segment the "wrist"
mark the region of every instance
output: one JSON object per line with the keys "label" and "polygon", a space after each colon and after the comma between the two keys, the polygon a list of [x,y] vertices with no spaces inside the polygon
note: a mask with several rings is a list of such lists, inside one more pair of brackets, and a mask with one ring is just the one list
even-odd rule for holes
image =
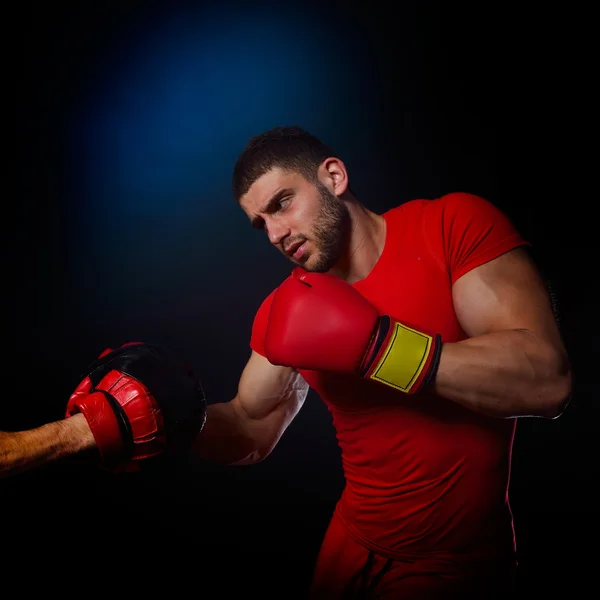
{"label": "wrist", "polygon": [[67,436],[73,452],[82,452],[93,449],[97,447],[95,439],[89,424],[83,413],[77,413],[65,418],[64,425],[68,432]]}
{"label": "wrist", "polygon": [[83,438],[75,437],[88,447],[95,446],[100,454],[103,465],[108,465],[120,461],[122,457],[129,454],[130,445],[125,442],[132,442],[130,431],[126,431],[129,422],[123,416],[121,407],[117,405],[117,410],[112,409],[116,402],[111,402],[112,398],[107,394],[101,391],[96,391],[76,399],[69,407],[69,414],[72,419],[77,416],[82,417],[72,425]]}
{"label": "wrist", "polygon": [[439,365],[442,343],[440,334],[426,332],[395,320],[386,315],[381,317],[378,330],[371,345],[371,349],[367,354],[368,358],[362,369],[362,376],[378,382],[408,394],[413,394],[423,390],[432,382]]}

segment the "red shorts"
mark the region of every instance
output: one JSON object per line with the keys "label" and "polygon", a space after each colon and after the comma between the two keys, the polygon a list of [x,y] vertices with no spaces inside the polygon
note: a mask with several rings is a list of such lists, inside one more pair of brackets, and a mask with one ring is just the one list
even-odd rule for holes
{"label": "red shorts", "polygon": [[366,599],[389,600],[450,600],[456,598],[463,600],[502,600],[514,598],[515,562],[512,557],[492,559],[488,557],[449,555],[423,556],[418,559],[402,560],[385,556],[362,545],[351,535],[336,511],[328,528],[319,553],[309,596],[309,600],[353,600]]}

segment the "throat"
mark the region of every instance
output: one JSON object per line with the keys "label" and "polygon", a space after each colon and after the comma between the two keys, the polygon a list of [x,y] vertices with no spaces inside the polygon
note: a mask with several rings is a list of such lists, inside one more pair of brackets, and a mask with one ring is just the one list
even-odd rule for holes
{"label": "throat", "polygon": [[345,260],[340,261],[330,272],[351,284],[366,278],[372,271],[383,253],[386,237],[386,222],[384,216],[369,212],[356,222],[350,238]]}

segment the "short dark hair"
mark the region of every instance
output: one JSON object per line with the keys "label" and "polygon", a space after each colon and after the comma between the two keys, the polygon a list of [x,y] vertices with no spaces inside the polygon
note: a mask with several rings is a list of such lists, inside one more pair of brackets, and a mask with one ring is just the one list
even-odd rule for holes
{"label": "short dark hair", "polygon": [[324,160],[334,155],[333,150],[318,138],[298,126],[278,126],[251,138],[236,160],[233,171],[232,186],[235,199],[238,203],[241,197],[246,194],[254,182],[273,168],[279,168],[300,173],[309,180],[313,181],[317,179],[318,168]]}

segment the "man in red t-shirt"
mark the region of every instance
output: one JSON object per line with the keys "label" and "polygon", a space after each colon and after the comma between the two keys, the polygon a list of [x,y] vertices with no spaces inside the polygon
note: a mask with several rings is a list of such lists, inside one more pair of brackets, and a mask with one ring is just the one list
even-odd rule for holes
{"label": "man in red t-shirt", "polygon": [[[491,418],[440,398],[429,385],[416,396],[399,398],[397,390],[356,376],[298,368],[304,380],[321,396],[332,414],[347,482],[322,548],[313,586],[314,597],[335,598],[359,575],[363,586],[379,573],[378,598],[397,591],[404,597],[412,597],[406,590],[417,589],[420,598],[439,589],[447,598],[451,583],[473,586],[474,579],[486,589],[490,581],[509,583],[515,566],[512,520],[507,495],[515,420]],[[386,234],[381,254],[368,274],[350,285],[385,315],[391,315],[405,323],[435,331],[445,343],[467,339],[454,308],[452,289],[454,282],[474,268],[526,244],[503,214],[487,201],[469,194],[453,193],[434,200],[411,201],[383,214]],[[252,351],[266,357],[265,339],[275,291],[266,298],[255,317],[251,340]],[[302,277],[305,270],[298,266],[290,277]],[[380,561],[363,572],[367,561]]]}
{"label": "man in red t-shirt", "polygon": [[[206,456],[241,464],[262,460],[268,455],[302,404],[309,386],[319,394],[331,413],[342,456],[346,484],[320,549],[311,590],[311,599],[372,598],[435,599],[508,597],[514,575],[515,547],[508,492],[515,417],[533,415],[551,418],[560,414],[570,394],[570,370],[545,285],[525,248],[527,244],[504,214],[488,201],[468,193],[451,193],[437,199],[409,201],[381,215],[368,210],[352,193],[343,161],[321,141],[300,128],[276,128],[251,139],[236,163],[233,180],[235,197],[255,228],[263,229],[272,244],[296,265],[289,277],[264,300],[255,317],[251,338],[252,353],[241,379],[237,398],[210,413],[197,447]],[[227,411],[243,422],[232,430]]]}
{"label": "man in red t-shirt", "polygon": [[[482,575],[502,564],[503,576],[511,576],[515,564],[512,522],[507,494],[515,419],[494,419],[438,397],[430,386],[412,397],[400,397],[397,390],[360,377],[299,368],[302,378],[319,394],[331,412],[341,452],[346,484],[322,549],[313,588],[324,598],[337,597],[349,580],[359,575],[369,554],[391,560],[383,567],[370,567],[369,578],[380,572],[380,590],[397,589],[405,594],[406,586],[417,585],[421,595],[425,572],[427,585],[448,592],[448,583],[465,576]],[[431,201],[418,199],[383,213],[386,235],[381,253],[368,275],[350,285],[376,307],[378,312],[436,332],[445,343],[467,339],[453,305],[452,284],[468,271],[526,243],[503,215],[488,202],[471,194],[453,193]],[[252,350],[263,356],[269,356],[264,344],[274,292],[263,303],[256,316],[251,337]],[[301,276],[304,270],[298,266],[290,277]],[[314,313],[320,329],[328,324]],[[348,548],[358,551],[354,559]]]}
{"label": "man in red t-shirt", "polygon": [[[346,484],[322,544],[310,593],[311,599],[374,598],[391,600],[508,597],[515,566],[515,545],[507,491],[516,416],[556,417],[562,412],[571,392],[571,371],[545,285],[525,248],[528,244],[495,205],[469,193],[451,193],[435,199],[413,200],[379,215],[368,209],[353,195],[344,162],[323,142],[299,127],[278,127],[252,138],[236,160],[233,176],[234,196],[254,227],[263,230],[272,244],[296,265],[292,272],[261,304],[252,328],[250,357],[241,375],[236,396],[231,401],[211,403],[192,448],[205,459],[228,465],[256,464],[270,454],[313,387],[330,410],[341,450]],[[32,432],[0,433],[0,473],[5,475],[104,444],[115,459],[123,456],[120,430],[101,393],[84,398],[85,416],[75,410],[63,421]],[[149,415],[156,411],[146,402],[142,408]],[[144,390],[136,383],[140,399]]]}

